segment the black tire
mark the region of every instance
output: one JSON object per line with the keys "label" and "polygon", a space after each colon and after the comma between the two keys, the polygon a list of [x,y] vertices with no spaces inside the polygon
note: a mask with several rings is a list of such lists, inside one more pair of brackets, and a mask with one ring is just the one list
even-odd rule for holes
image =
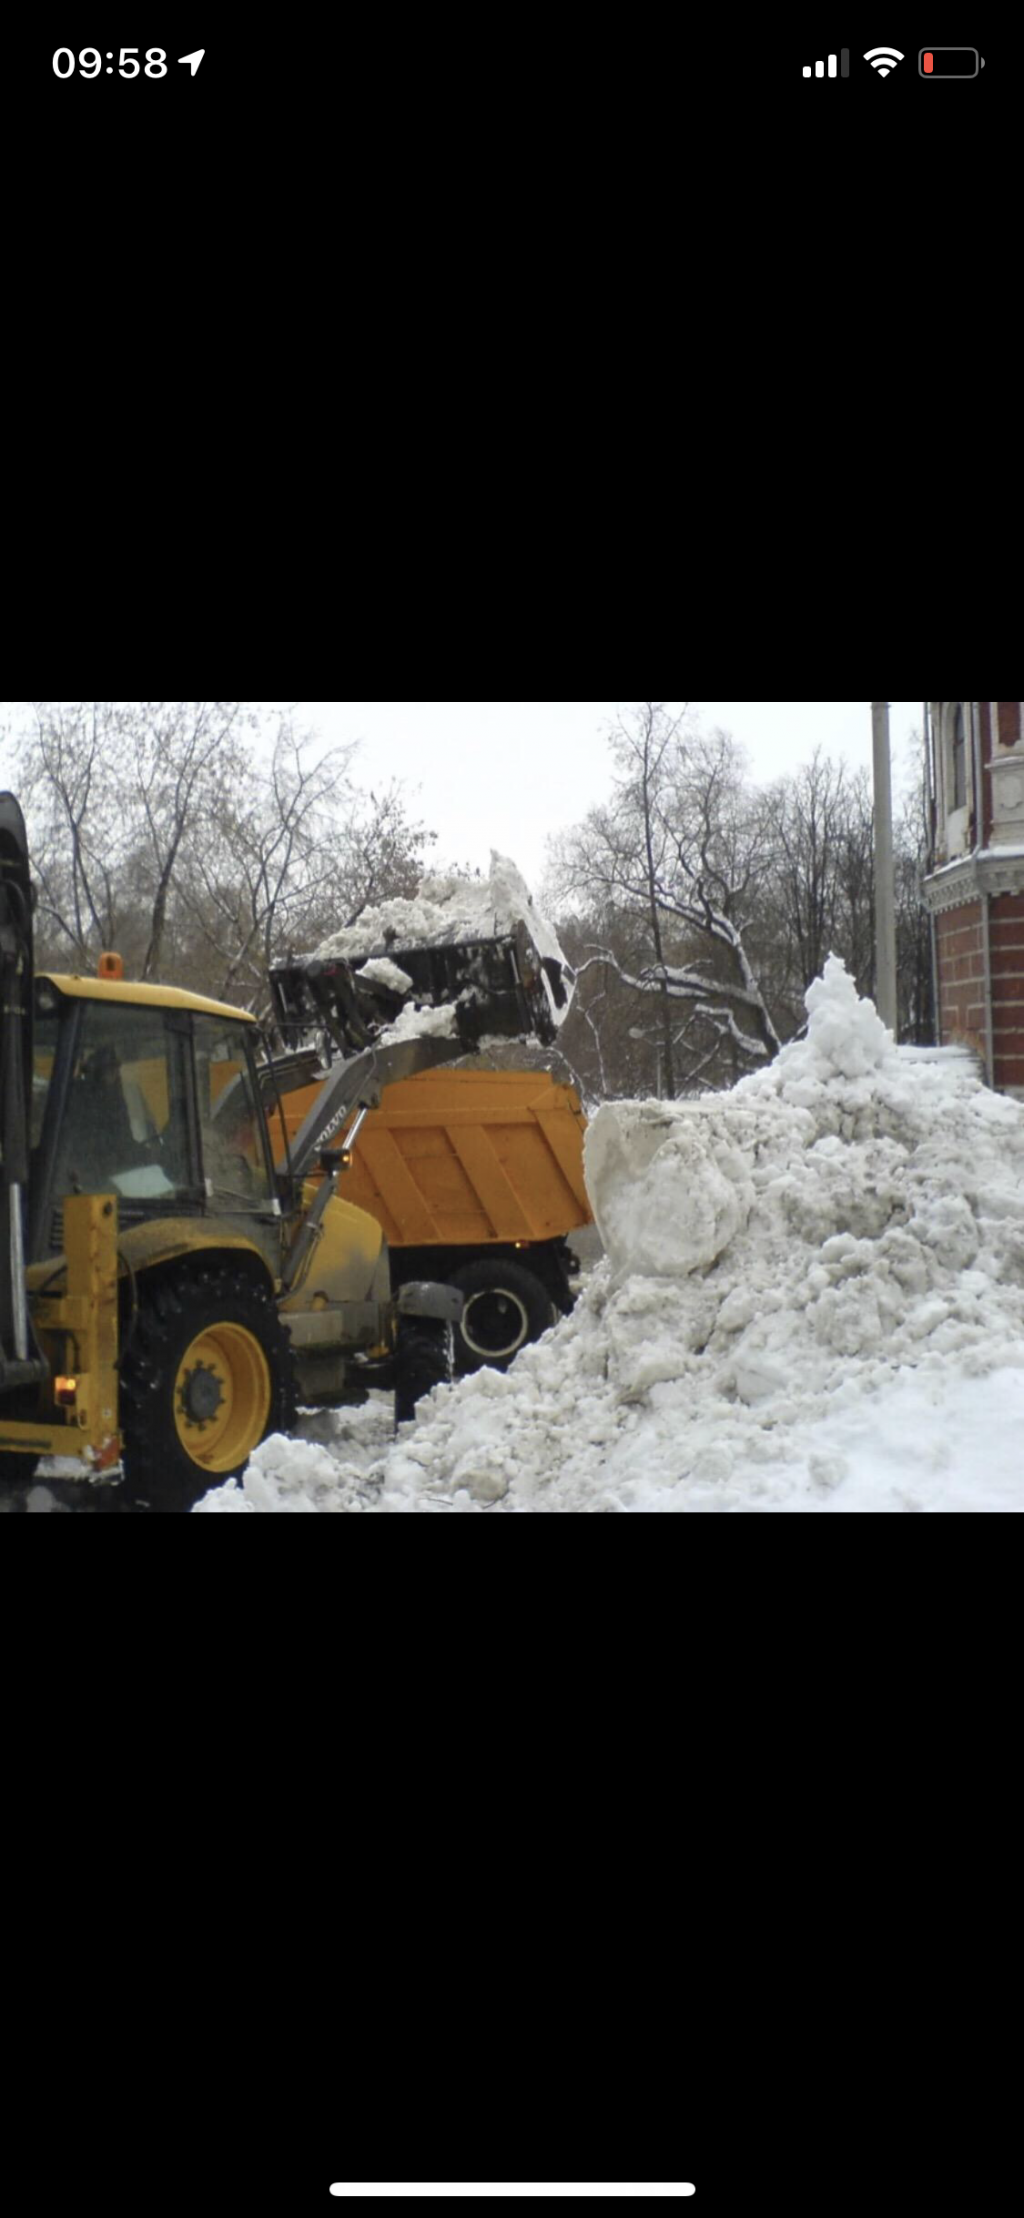
{"label": "black tire", "polygon": [[295,1420],[295,1401],[292,1347],[268,1286],[237,1263],[215,1257],[182,1267],[151,1282],[140,1280],[138,1316],[122,1363],[121,1398],[125,1498],[133,1508],[183,1512],[209,1490],[242,1473],[254,1447],[271,1432],[288,1430]]}
{"label": "black tire", "polygon": [[549,1293],[533,1273],[520,1264],[497,1256],[466,1265],[452,1273],[449,1281],[465,1295],[463,1315],[455,1330],[456,1368],[466,1373],[485,1366],[505,1370],[523,1346],[540,1337],[553,1321],[553,1305]]}
{"label": "black tire", "polygon": [[12,1452],[0,1454],[0,1487],[11,1493],[32,1483],[40,1459],[36,1454]]}
{"label": "black tire", "polygon": [[414,1416],[417,1402],[437,1385],[449,1381],[453,1373],[453,1347],[451,1326],[440,1321],[418,1318],[400,1318],[395,1357],[395,1426],[408,1421]]}

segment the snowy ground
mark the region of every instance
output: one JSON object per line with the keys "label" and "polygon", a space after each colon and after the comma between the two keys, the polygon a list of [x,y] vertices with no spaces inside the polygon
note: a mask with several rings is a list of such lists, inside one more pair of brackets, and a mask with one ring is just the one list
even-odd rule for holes
{"label": "snowy ground", "polygon": [[353,1412],[305,1416],[298,1439],[270,1438],[254,1455],[243,1480],[211,1491],[198,1512],[763,1510],[998,1510],[1024,1507],[1020,1446],[1024,1431],[1024,1108],[983,1088],[968,1057],[896,1049],[870,1003],[861,1002],[836,958],[808,993],[809,1035],[728,1094],[693,1103],[619,1103],[600,1108],[587,1134],[586,1177],[606,1256],[588,1276],[577,1308],[503,1376],[486,1370],[434,1394],[396,1441],[384,1396]]}

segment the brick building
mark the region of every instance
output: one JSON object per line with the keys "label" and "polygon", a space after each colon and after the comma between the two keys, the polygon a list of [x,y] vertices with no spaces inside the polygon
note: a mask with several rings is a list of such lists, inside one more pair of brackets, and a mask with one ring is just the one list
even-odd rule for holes
{"label": "brick building", "polygon": [[928,703],[928,745],[932,807],[931,849],[922,894],[933,921],[939,1041],[968,1043],[980,1056],[990,1085],[1024,1100],[1024,704],[1020,703]]}

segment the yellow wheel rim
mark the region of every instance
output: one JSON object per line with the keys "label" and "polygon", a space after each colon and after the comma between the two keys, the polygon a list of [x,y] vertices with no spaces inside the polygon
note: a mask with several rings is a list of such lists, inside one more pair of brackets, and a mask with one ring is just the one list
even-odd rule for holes
{"label": "yellow wheel rim", "polygon": [[256,1338],[242,1326],[223,1322],[208,1327],[194,1339],[181,1359],[174,1386],[174,1417],[178,1441],[192,1461],[205,1471],[216,1473],[235,1469],[264,1437],[269,1419],[272,1395],[270,1370],[265,1353]]}

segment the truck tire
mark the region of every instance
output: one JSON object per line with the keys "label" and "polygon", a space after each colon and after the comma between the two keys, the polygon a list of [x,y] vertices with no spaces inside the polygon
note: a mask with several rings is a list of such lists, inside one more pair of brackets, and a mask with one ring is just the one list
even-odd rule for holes
{"label": "truck tire", "polygon": [[295,1414],[292,1348],[268,1286],[236,1263],[214,1259],[182,1267],[148,1286],[141,1280],[136,1321],[122,1365],[123,1496],[132,1508],[183,1512],[211,1488],[241,1474],[253,1449],[270,1433],[289,1429]]}
{"label": "truck tire", "polygon": [[465,1304],[460,1323],[455,1328],[456,1368],[464,1373],[486,1366],[505,1370],[523,1345],[540,1337],[553,1321],[553,1305],[548,1291],[525,1266],[498,1256],[468,1264],[452,1273],[449,1282],[464,1292]]}
{"label": "truck tire", "polygon": [[419,1317],[407,1317],[399,1320],[395,1359],[395,1426],[408,1421],[414,1416],[417,1402],[437,1385],[450,1381],[453,1371],[452,1327],[445,1322]]}

